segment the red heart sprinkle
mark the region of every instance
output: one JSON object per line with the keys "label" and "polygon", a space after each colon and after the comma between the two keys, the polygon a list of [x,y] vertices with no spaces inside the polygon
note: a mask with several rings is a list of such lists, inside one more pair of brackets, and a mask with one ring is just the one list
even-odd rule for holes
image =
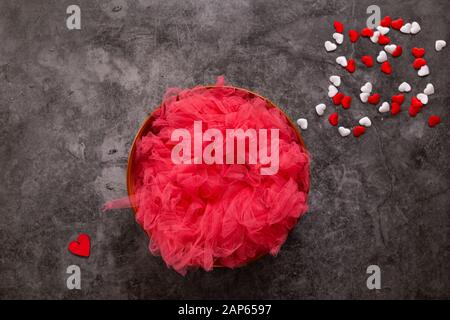
{"label": "red heart sprinkle", "polygon": [[399,45],[397,45],[395,50],[392,52],[392,56],[395,58],[401,56],[402,54],[402,47]]}
{"label": "red heart sprinkle", "polygon": [[330,124],[333,126],[337,126],[338,122],[338,113],[336,112],[332,114],[331,114],[328,119]]}
{"label": "red heart sprinkle", "polygon": [[371,56],[366,55],[362,57],[361,60],[363,64],[370,68],[371,67],[373,66],[373,60],[372,56]]}
{"label": "red heart sprinkle", "polygon": [[380,35],[378,39],[378,43],[381,45],[386,45],[390,43],[390,38],[388,36],[384,35]]}
{"label": "red heart sprinkle", "polygon": [[425,49],[423,48],[419,48],[415,47],[412,49],[412,53],[415,58],[422,58],[425,54]]}
{"label": "red heart sprinkle", "polygon": [[441,122],[441,118],[440,117],[435,115],[431,115],[428,119],[428,123],[429,127],[433,127],[437,125]]}
{"label": "red heart sprinkle", "polygon": [[342,99],[344,98],[344,94],[340,92],[339,92],[332,98],[334,105],[338,105],[341,104]]}
{"label": "red heart sprinkle", "polygon": [[344,96],[341,102],[342,105],[344,109],[349,109],[351,105],[352,98],[349,96]]}
{"label": "red heart sprinkle", "polygon": [[409,109],[409,114],[411,117],[415,117],[420,111],[420,108],[415,107],[414,105],[411,105]]}
{"label": "red heart sprinkle", "polygon": [[398,18],[400,19],[393,20],[391,23],[391,27],[396,30],[400,30],[403,25],[404,22],[402,18]]}
{"label": "red heart sprinkle", "polygon": [[379,103],[381,96],[377,93],[374,94],[369,96],[368,99],[368,103],[373,104],[371,105],[375,105]]}
{"label": "red heart sprinkle", "polygon": [[401,105],[395,102],[392,102],[391,105],[390,111],[391,115],[395,115],[401,112]]}
{"label": "red heart sprinkle", "polygon": [[355,60],[354,59],[350,59],[350,61],[349,59],[346,67],[346,70],[351,73],[354,73],[356,68]]}
{"label": "red heart sprinkle", "polygon": [[353,133],[354,137],[358,137],[364,134],[366,130],[367,129],[363,126],[357,126],[353,128]]}
{"label": "red heart sprinkle", "polygon": [[361,34],[362,37],[369,37],[369,38],[373,36],[374,32],[371,28],[365,27],[367,28],[362,29]]}
{"label": "red heart sprinkle", "polygon": [[405,96],[403,94],[399,94],[399,95],[392,96],[391,101],[391,102],[395,103],[393,102],[400,104],[400,105],[404,102],[405,98]]}
{"label": "red heart sprinkle", "polygon": [[340,22],[338,21],[334,21],[334,27],[337,33],[343,33],[344,29],[344,25]]}
{"label": "red heart sprinkle", "polygon": [[354,43],[359,39],[359,35],[357,31],[355,30],[349,30],[349,38],[352,43]]}
{"label": "red heart sprinkle", "polygon": [[414,69],[418,70],[423,66],[427,64],[426,60],[422,58],[416,58],[413,63],[413,65]]}
{"label": "red heart sprinkle", "polygon": [[381,71],[386,74],[389,75],[392,73],[392,68],[389,62],[390,61],[387,61],[383,62],[381,67]]}
{"label": "red heart sprinkle", "polygon": [[391,18],[390,16],[386,16],[380,21],[380,25],[383,27],[390,27],[391,23]]}
{"label": "red heart sprinkle", "polygon": [[76,241],[72,241],[69,243],[68,250],[73,254],[79,256],[85,257],[89,257],[90,255],[90,239],[88,235],[86,234],[80,234],[77,239]]}
{"label": "red heart sprinkle", "polygon": [[411,100],[411,106],[415,107],[413,108],[417,108],[419,109],[423,107],[423,103],[415,96],[413,96]]}

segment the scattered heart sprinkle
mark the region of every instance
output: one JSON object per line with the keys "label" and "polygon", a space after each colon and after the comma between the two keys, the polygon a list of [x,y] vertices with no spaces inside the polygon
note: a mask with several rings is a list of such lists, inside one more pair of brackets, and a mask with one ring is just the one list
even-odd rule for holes
{"label": "scattered heart sprinkle", "polygon": [[410,34],[411,32],[411,27],[412,27],[411,23],[407,23],[405,24],[400,28],[400,32],[404,33],[405,34]]}
{"label": "scattered heart sprinkle", "polygon": [[387,61],[387,55],[385,51],[380,51],[377,57],[377,61],[378,63],[382,63],[386,61]]}
{"label": "scattered heart sprinkle", "polygon": [[337,126],[338,122],[338,114],[339,113],[335,112],[331,114],[328,119],[329,123],[333,126]]}
{"label": "scattered heart sprinkle", "polygon": [[338,45],[339,43],[339,45],[343,43],[344,39],[344,35],[341,33],[337,33],[337,32],[333,34],[332,37],[336,42]]}
{"label": "scattered heart sprinkle", "polygon": [[299,118],[297,121],[297,123],[302,130],[306,130],[308,126],[308,122],[307,119],[303,118]]}
{"label": "scattered heart sprinkle", "polygon": [[339,87],[341,84],[341,79],[340,77],[336,75],[331,75],[329,79],[332,84],[336,87]]}
{"label": "scattered heart sprinkle", "polygon": [[421,27],[420,27],[419,23],[418,23],[414,21],[413,23],[412,21],[410,32],[412,34],[416,34],[420,32],[421,31]]}
{"label": "scattered heart sprinkle", "polygon": [[315,107],[316,113],[320,116],[322,116],[324,114],[326,107],[326,105],[322,103],[320,104]]}
{"label": "scattered heart sprinkle", "polygon": [[379,108],[378,110],[380,113],[384,113],[389,112],[390,108],[390,106],[388,102],[383,102]]}
{"label": "scattered heart sprinkle", "polygon": [[419,69],[418,74],[420,77],[424,77],[428,75],[429,75],[430,71],[429,70],[428,65],[425,65],[423,66]]}
{"label": "scattered heart sprinkle", "polygon": [[347,60],[345,56],[340,56],[336,58],[336,63],[345,68],[348,64]]}
{"label": "scattered heart sprinkle", "polygon": [[359,124],[362,126],[366,127],[370,127],[372,123],[368,116],[364,117],[359,120]]}
{"label": "scattered heart sprinkle", "polygon": [[364,126],[355,126],[353,129],[353,133],[354,137],[359,137],[365,133],[366,129]]}
{"label": "scattered heart sprinkle", "polygon": [[429,127],[433,127],[437,125],[441,122],[441,118],[440,117],[435,115],[431,115],[428,120],[428,123]]}
{"label": "scattered heart sprinkle", "polygon": [[[402,45],[391,43],[391,39],[388,34],[396,33],[390,29],[399,31],[404,34],[416,35],[422,30],[418,21],[406,22],[401,18],[392,19],[386,15],[374,29],[366,27],[359,32],[354,29],[348,30],[348,36],[351,43],[356,43],[360,37],[368,38],[372,43],[382,45],[384,50],[379,51],[378,55],[362,55],[360,59],[361,63],[368,68],[372,68],[375,60],[380,64],[380,71],[385,74],[390,75],[393,71],[391,63],[388,59],[388,54],[394,58],[402,57],[403,51]],[[393,117],[402,111],[402,105],[405,100],[405,93],[412,92],[412,86],[404,80],[398,87],[398,94],[391,96],[391,102],[385,101],[379,105],[381,97],[380,93],[372,93],[373,87],[371,82],[367,82],[361,87],[359,97],[362,103],[367,103],[378,106],[378,112],[383,114],[389,112]],[[327,94],[335,106],[342,105],[343,109],[349,109],[352,102],[352,97],[341,92],[338,88],[342,82],[341,76],[333,75],[329,77],[330,83]],[[422,92],[412,96],[408,112],[411,117],[416,117],[422,110],[423,106],[428,104],[429,96],[435,94],[435,89],[433,83],[428,83]],[[425,57],[426,52],[425,48],[413,47],[410,51],[414,57],[412,65],[419,77],[426,77],[431,73]],[[343,138],[353,133],[356,138],[364,134],[367,128],[371,127],[372,121],[368,116],[364,116],[357,122],[360,124],[350,129],[343,126],[338,127],[338,132]],[[339,21],[334,21],[333,25],[335,30],[332,34],[333,41],[325,41],[324,45],[327,52],[332,52],[336,50],[338,45],[344,44],[344,24]],[[338,56],[335,60],[337,64],[352,74],[356,71],[356,60],[352,58],[347,59],[346,56]],[[331,126],[338,126],[339,122],[339,112],[333,112],[327,118]],[[441,118],[435,114],[428,118],[428,126],[433,127],[441,122]],[[446,46],[446,40],[435,40],[435,51],[442,51]],[[315,106],[316,114],[323,116],[327,107],[323,102]],[[308,129],[308,121],[304,118],[299,118],[296,123],[303,130]]]}
{"label": "scattered heart sprinkle", "polygon": [[333,85],[329,85],[328,90],[328,97],[332,98],[333,97],[338,93],[338,89]]}
{"label": "scattered heart sprinkle", "polygon": [[411,86],[406,82],[404,82],[399,85],[398,90],[400,92],[410,92],[411,90]]}
{"label": "scattered heart sprinkle", "polygon": [[351,131],[351,130],[342,126],[338,128],[338,130],[339,134],[343,137],[345,137],[349,135],[350,135]]}
{"label": "scattered heart sprinkle", "polygon": [[436,92],[435,91],[434,87],[432,83],[428,83],[426,86],[426,87],[423,92],[424,92],[424,94],[428,95],[432,95]]}
{"label": "scattered heart sprinkle", "polygon": [[435,50],[439,52],[440,51],[444,48],[446,47],[446,41],[442,40],[437,40],[435,43]]}
{"label": "scattered heart sprinkle", "polygon": [[418,93],[420,94],[416,94],[418,95],[416,96],[419,101],[420,99],[420,102],[424,105],[426,105],[428,102],[428,97],[427,95],[423,93]]}
{"label": "scattered heart sprinkle", "polygon": [[337,49],[337,45],[333,43],[330,41],[326,41],[324,45],[327,52],[331,52],[336,50]]}

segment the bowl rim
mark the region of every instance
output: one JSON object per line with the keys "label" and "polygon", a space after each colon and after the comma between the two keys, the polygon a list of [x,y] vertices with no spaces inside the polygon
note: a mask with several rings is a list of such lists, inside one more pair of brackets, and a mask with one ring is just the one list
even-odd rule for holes
{"label": "bowl rim", "polygon": [[[161,103],[147,116],[140,126],[137,132],[134,137],[130,150],[128,154],[126,178],[127,182],[127,192],[130,203],[133,210],[134,214],[136,214],[138,210],[133,201],[133,197],[134,192],[133,187],[133,177],[132,172],[134,156],[136,148],[136,143],[142,136],[144,132],[154,119],[154,113],[161,107],[162,103]],[[225,88],[232,89],[245,92],[249,94],[252,94],[266,101],[270,106],[278,109],[285,117],[288,121],[289,125],[293,128],[296,135],[300,143],[306,150],[306,146],[299,130],[287,113],[269,99],[263,96],[248,89],[243,88],[239,87],[226,85],[222,86],[212,85],[205,85],[203,86],[197,86],[191,89],[192,90],[202,89]]]}

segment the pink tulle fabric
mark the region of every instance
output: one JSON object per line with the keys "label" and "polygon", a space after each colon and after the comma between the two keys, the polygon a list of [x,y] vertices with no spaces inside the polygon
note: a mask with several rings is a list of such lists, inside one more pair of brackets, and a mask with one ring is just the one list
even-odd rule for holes
{"label": "pink tulle fabric", "polygon": [[[154,120],[150,130],[136,143],[133,203],[137,209],[136,219],[150,237],[149,249],[152,253],[161,255],[166,264],[183,275],[188,269],[200,267],[207,271],[219,266],[233,268],[243,265],[267,253],[274,255],[278,253],[289,232],[307,209],[307,197],[309,189],[309,156],[286,117],[279,109],[271,107],[265,100],[248,92],[224,86],[220,78],[215,88],[196,88],[187,90],[169,89],[161,106],[153,112]],[[186,128],[193,134],[193,121],[203,121],[203,132],[208,128],[217,128],[225,135],[225,129],[230,128],[275,128],[279,129],[279,171],[273,175],[260,175],[260,164],[174,164],[171,159],[171,150],[177,142],[171,141],[171,132],[177,128]]]}

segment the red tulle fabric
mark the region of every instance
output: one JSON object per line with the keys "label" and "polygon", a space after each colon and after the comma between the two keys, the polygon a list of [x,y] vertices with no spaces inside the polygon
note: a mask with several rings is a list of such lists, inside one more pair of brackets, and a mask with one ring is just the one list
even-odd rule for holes
{"label": "red tulle fabric", "polygon": [[[267,253],[276,254],[300,216],[306,212],[309,186],[309,156],[284,114],[276,108],[270,107],[266,101],[250,93],[224,86],[221,78],[215,88],[197,88],[186,90],[169,89],[162,105],[153,113],[154,120],[150,131],[138,141],[135,155],[134,190],[133,203],[137,209],[136,219],[150,237],[149,249],[152,253],[161,255],[167,265],[184,275],[189,268],[200,267],[208,271],[217,266],[234,268],[245,264]],[[171,159],[171,151],[176,142],[170,141],[173,129],[186,128],[193,134],[193,122],[203,121],[203,132],[208,128],[218,128],[225,137],[225,128],[279,129],[279,171],[273,175],[260,175],[261,164],[174,164]]]}

